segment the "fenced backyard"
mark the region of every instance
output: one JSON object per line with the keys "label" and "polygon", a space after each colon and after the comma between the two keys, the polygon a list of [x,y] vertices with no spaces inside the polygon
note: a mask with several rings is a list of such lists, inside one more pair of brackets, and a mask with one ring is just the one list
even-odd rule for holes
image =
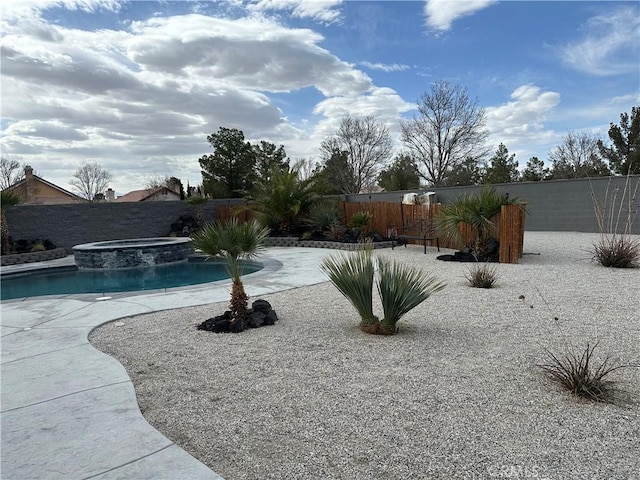
{"label": "fenced backyard", "polygon": [[[340,202],[340,207],[343,212],[343,223],[348,224],[352,217],[359,212],[366,212],[372,215],[371,229],[377,231],[384,236],[389,236],[390,231],[403,226],[407,220],[423,219],[434,220],[440,210],[441,205],[418,205],[384,202]],[[499,263],[518,263],[523,253],[525,214],[522,208],[517,205],[503,205],[501,213],[490,219],[495,226],[495,237],[500,241]],[[460,224],[459,229],[462,240],[439,236],[440,246],[444,248],[458,249],[471,243],[476,237],[476,232],[470,225]],[[251,212],[246,209],[239,209],[233,206],[219,205],[216,208],[216,218],[223,221],[235,216],[241,221],[246,221],[251,218]],[[408,240],[412,244],[421,244],[421,240]],[[435,246],[435,240],[427,240],[429,246]]]}

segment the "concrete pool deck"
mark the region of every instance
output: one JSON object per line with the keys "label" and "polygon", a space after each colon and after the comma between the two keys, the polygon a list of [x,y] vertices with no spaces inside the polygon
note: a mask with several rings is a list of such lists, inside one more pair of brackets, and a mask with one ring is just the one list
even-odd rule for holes
{"label": "concrete pool deck", "polygon": [[[139,410],[133,385],[123,366],[89,344],[88,335],[97,326],[114,320],[156,311],[228,301],[231,284],[226,280],[209,284],[163,290],[107,294],[108,299],[100,299],[101,294],[91,294],[39,297],[1,301],[0,306],[1,360],[1,474],[5,479],[132,479],[221,479],[218,475],[154,429],[144,418]],[[322,249],[273,247],[267,249],[260,260],[265,262],[264,270],[242,277],[247,293],[254,300],[257,296],[327,281],[317,267],[322,259],[336,251]],[[63,259],[31,264],[2,267],[2,273],[19,272],[74,264],[72,255]]]}

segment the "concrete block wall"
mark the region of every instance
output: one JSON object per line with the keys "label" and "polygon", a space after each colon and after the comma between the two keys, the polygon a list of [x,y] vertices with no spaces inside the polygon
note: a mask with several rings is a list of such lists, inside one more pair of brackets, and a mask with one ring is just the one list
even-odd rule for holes
{"label": "concrete block wall", "polygon": [[53,242],[56,246],[65,248],[69,251],[75,245],[89,242],[165,236],[169,234],[171,224],[176,222],[181,215],[190,215],[196,218],[196,209],[202,207],[205,221],[215,221],[215,206],[221,202],[211,202],[198,206],[193,206],[181,201],[171,202],[100,203],[94,204],[45,205],[20,205],[7,208],[6,215],[10,235],[13,240],[24,239],[47,239]]}
{"label": "concrete block wall", "polygon": [[[527,203],[528,214],[525,221],[525,229],[531,231],[558,231],[599,232],[592,199],[592,190],[598,199],[604,199],[608,188],[609,196],[618,188],[619,196],[625,187],[626,177],[604,177],[602,178],[561,180],[538,182],[527,182],[493,185],[498,191],[519,197]],[[453,202],[458,196],[480,193],[482,186],[465,186],[461,187],[435,188],[420,191],[435,191],[439,202],[444,204]],[[400,202],[403,195],[409,191],[372,194],[345,195],[347,202]],[[638,214],[631,233],[640,234],[640,189],[635,199],[634,206]],[[640,180],[640,175],[630,176],[630,182],[634,187]]]}

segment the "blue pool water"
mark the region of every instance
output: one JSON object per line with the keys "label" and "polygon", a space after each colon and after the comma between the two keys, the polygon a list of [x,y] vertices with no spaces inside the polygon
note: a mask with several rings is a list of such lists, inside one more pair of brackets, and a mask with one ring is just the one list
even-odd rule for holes
{"label": "blue pool water", "polygon": [[[78,270],[74,267],[14,275],[2,275],[0,287],[2,300],[35,296],[86,293],[97,293],[102,294],[120,292],[161,289],[206,283],[230,278],[224,265],[216,262],[191,261],[140,268],[113,270]],[[252,273],[262,269],[261,265],[254,263],[246,263],[242,274]]]}

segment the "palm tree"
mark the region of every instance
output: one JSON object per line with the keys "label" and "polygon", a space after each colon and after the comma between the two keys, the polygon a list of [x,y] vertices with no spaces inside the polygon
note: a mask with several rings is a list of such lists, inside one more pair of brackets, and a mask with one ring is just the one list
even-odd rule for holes
{"label": "palm tree", "polygon": [[299,223],[310,207],[313,195],[312,180],[308,179],[304,180],[300,179],[299,165],[284,169],[273,169],[268,179],[258,179],[250,192],[246,192],[246,198],[252,203],[244,208],[253,211],[255,217],[262,225],[283,233],[290,233]]}
{"label": "palm tree", "polygon": [[1,192],[0,201],[0,205],[1,215],[0,219],[1,235],[1,246],[2,254],[8,254],[10,249],[9,240],[9,230],[5,215],[6,208],[10,206],[19,204],[21,201],[21,197],[13,191],[8,189]]}
{"label": "palm tree", "polygon": [[374,315],[372,304],[373,299],[374,267],[371,246],[354,253],[325,259],[320,267],[338,289],[355,307],[361,317],[360,329],[367,333],[389,335],[397,333],[397,323],[402,316],[426,300],[434,293],[444,288],[445,284],[438,282],[435,278],[418,268],[408,266],[398,262],[378,258],[379,278],[377,285],[383,308],[384,317],[381,321]]}
{"label": "palm tree", "polygon": [[484,187],[479,195],[472,194],[460,197],[451,204],[442,206],[436,218],[439,233],[448,238],[453,238],[459,241],[463,240],[458,224],[465,223],[473,227],[476,233],[476,238],[473,247],[477,255],[484,253],[486,242],[496,233],[496,226],[491,219],[500,212],[502,205],[520,205],[525,208],[523,201],[516,197],[510,197],[505,194],[499,194],[494,187]]}
{"label": "palm tree", "polygon": [[255,257],[264,247],[264,241],[269,232],[268,228],[262,227],[255,221],[241,223],[234,217],[225,222],[208,223],[199,231],[192,235],[193,246],[209,257],[220,257],[225,259],[227,263],[227,269],[232,280],[232,288],[230,305],[231,317],[231,322],[244,322],[247,317],[248,298],[245,292],[241,277],[243,270],[242,260],[247,260]]}

